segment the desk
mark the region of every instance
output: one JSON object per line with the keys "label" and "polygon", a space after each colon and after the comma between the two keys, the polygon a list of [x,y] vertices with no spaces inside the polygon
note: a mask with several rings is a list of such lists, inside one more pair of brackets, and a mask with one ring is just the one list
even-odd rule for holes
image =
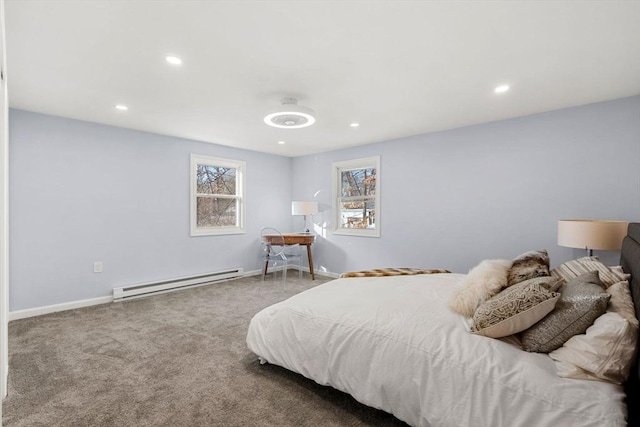
{"label": "desk", "polygon": [[[283,233],[284,243],[286,245],[291,245],[298,244],[306,247],[307,251],[309,268],[312,280],[316,280],[315,279],[311,247],[315,240],[315,234],[297,233]],[[281,243],[280,236],[278,235],[263,235],[262,237],[265,242],[272,243]],[[267,268],[267,264],[265,264],[265,273]]]}

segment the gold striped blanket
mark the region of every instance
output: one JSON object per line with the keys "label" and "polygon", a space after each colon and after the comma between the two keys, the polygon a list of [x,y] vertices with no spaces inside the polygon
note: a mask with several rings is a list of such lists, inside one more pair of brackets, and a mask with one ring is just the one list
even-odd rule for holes
{"label": "gold striped blanket", "polygon": [[376,269],[342,273],[341,278],[366,277],[375,277],[394,276],[407,275],[430,274],[451,273],[450,271],[443,269],[427,269],[405,268],[384,268],[380,269]]}

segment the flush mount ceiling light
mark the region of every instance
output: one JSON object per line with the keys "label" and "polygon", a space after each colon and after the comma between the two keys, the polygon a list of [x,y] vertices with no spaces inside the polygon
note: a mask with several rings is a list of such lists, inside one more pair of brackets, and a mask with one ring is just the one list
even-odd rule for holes
{"label": "flush mount ceiling light", "polygon": [[182,64],[182,60],[178,57],[174,56],[166,56],[165,59],[168,63],[175,65],[180,65]]}
{"label": "flush mount ceiling light", "polygon": [[510,86],[506,85],[499,85],[501,86],[497,86],[494,90],[495,93],[504,93],[510,90]]}
{"label": "flush mount ceiling light", "polygon": [[315,114],[313,110],[304,106],[298,105],[296,98],[285,98],[281,100],[281,105],[265,116],[264,121],[267,125],[278,128],[295,129],[311,126],[315,121]]}

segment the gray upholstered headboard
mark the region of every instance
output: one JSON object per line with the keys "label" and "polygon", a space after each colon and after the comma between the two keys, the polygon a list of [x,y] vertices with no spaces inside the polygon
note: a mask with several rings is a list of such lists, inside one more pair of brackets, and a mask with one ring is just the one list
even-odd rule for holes
{"label": "gray upholstered headboard", "polygon": [[[630,273],[631,277],[630,286],[634,302],[637,317],[640,319],[640,223],[630,223],[628,227],[628,232],[623,241],[621,256],[621,264],[625,272]],[[636,368],[635,375],[640,379],[640,363],[636,363]],[[640,358],[640,352],[638,352],[638,358]]]}
{"label": "gray upholstered headboard", "polygon": [[[621,259],[620,263],[623,267],[624,271],[631,274],[630,286],[635,306],[636,315],[640,320],[640,223],[630,223],[628,229],[627,236],[624,238],[621,253]],[[625,386],[625,390],[627,394],[628,422],[628,426],[640,426],[640,410],[636,402],[640,399],[640,352],[639,350],[636,357],[635,366]]]}

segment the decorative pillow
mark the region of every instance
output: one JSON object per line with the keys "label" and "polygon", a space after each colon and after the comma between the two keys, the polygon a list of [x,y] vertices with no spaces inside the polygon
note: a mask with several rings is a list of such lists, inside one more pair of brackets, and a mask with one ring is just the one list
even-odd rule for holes
{"label": "decorative pillow", "polygon": [[635,347],[638,336],[639,322],[635,315],[634,304],[627,280],[615,284],[608,288],[606,292],[611,295],[607,312],[601,316],[589,327],[584,335],[577,335],[568,340],[563,346],[548,355],[555,360],[558,375],[565,378],[600,380],[608,381],[620,384],[627,379],[635,357]]}
{"label": "decorative pillow", "polygon": [[610,268],[598,260],[598,257],[585,257],[566,262],[551,270],[551,276],[558,277],[565,279],[567,281],[580,275],[592,271],[598,271],[601,281],[607,288],[620,281],[629,280],[630,275],[625,273],[620,270]]}
{"label": "decorative pillow", "polygon": [[541,276],[543,277],[538,277],[526,280],[519,283],[534,283],[539,285],[548,290],[553,292],[557,292],[561,286],[565,283],[565,279],[549,276]]}
{"label": "decorative pillow", "polygon": [[539,251],[530,251],[520,255],[514,259],[508,275],[508,286],[533,278],[545,276],[549,276],[549,257],[546,250],[541,250]]}
{"label": "decorative pillow", "polygon": [[610,295],[604,291],[602,284],[596,271],[582,275],[570,280],[560,288],[561,296],[559,301],[552,312],[539,322],[522,333],[521,337],[523,349],[527,351],[548,353],[560,347],[572,336],[584,333],[594,320],[606,311]]}
{"label": "decorative pillow", "polygon": [[637,328],[638,328],[640,322],[636,317],[635,307],[628,281],[625,280],[617,283],[608,288],[607,291],[611,296],[608,309],[607,311],[614,312],[619,314]]}
{"label": "decorative pillow", "polygon": [[622,266],[619,265],[615,266],[609,266],[607,267],[615,273],[623,275],[626,274],[624,271]]}
{"label": "decorative pillow", "polygon": [[552,311],[560,297],[560,293],[552,292],[537,284],[530,281],[525,281],[507,288],[478,307],[473,317],[472,333],[494,338],[498,338],[514,334],[522,331],[533,325]]}
{"label": "decorative pillow", "polygon": [[462,281],[462,288],[453,295],[449,303],[450,310],[468,317],[472,317],[477,307],[482,303],[501,291],[507,284],[507,275],[512,261],[496,259],[494,260],[485,260],[470,270],[468,274]]}

